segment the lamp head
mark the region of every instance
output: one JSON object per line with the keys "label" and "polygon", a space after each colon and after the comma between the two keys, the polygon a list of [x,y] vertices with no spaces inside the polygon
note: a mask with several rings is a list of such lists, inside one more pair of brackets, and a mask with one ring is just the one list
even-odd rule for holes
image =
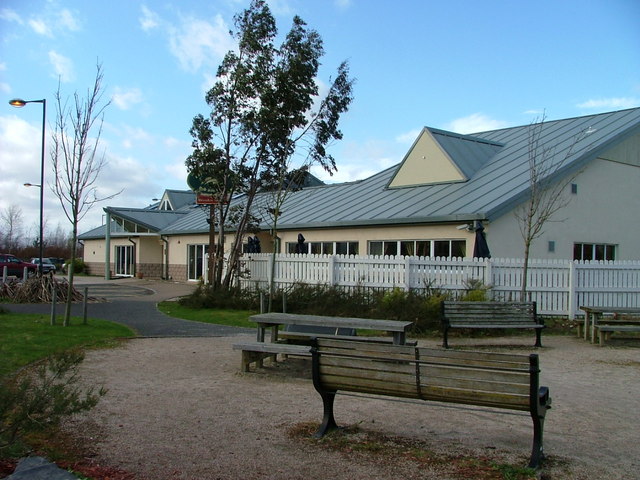
{"label": "lamp head", "polygon": [[20,108],[25,106],[27,102],[21,99],[13,99],[9,101],[9,104],[15,107]]}

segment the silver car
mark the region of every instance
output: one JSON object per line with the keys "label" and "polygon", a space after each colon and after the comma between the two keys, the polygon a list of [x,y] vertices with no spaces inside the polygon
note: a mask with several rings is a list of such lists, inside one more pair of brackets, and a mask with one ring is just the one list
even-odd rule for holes
{"label": "silver car", "polygon": [[[43,258],[42,261],[42,273],[56,272],[56,266],[51,262],[49,258]],[[39,258],[32,258],[30,262],[36,265],[39,266],[40,260]]]}

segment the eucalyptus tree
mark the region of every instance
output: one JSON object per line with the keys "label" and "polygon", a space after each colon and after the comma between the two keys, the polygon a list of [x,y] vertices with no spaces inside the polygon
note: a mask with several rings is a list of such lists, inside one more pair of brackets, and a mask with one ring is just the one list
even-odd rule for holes
{"label": "eucalyptus tree", "polygon": [[[341,115],[347,111],[352,99],[353,80],[349,76],[348,64],[344,62],[339,66],[335,79],[331,81],[326,95],[320,96],[317,77],[324,49],[321,36],[296,15],[293,19],[292,26],[280,45],[276,46],[277,29],[275,20],[264,0],[253,0],[248,8],[234,17],[235,30],[230,33],[237,42],[237,49],[228,52],[218,69],[215,83],[204,98],[212,110],[208,116],[198,115],[194,118],[191,129],[193,151],[186,162],[189,172],[199,178],[216,200],[209,213],[209,282],[215,288],[228,288],[236,274],[244,236],[260,218],[259,213],[252,213],[255,197],[265,190],[276,191],[293,164],[304,165],[317,164],[330,173],[336,170],[335,160],[325,149],[331,142],[343,138],[338,126]],[[229,254],[227,269],[223,278],[225,230],[233,228],[235,235]],[[231,204],[230,200],[241,195],[241,201]]]}

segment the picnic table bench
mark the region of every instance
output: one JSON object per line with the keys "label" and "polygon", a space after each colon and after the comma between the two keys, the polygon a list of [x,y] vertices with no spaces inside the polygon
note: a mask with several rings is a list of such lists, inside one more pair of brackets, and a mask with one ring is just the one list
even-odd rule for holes
{"label": "picnic table bench", "polygon": [[315,436],[320,437],[329,431],[338,428],[334,416],[334,401],[337,391],[345,391],[439,402],[473,405],[529,412],[533,422],[533,445],[528,467],[537,468],[543,458],[543,429],[546,412],[551,404],[548,387],[539,386],[539,355],[521,355],[436,349],[397,345],[385,345],[341,339],[318,338],[313,340],[311,349],[313,382],[323,401],[323,420]]}
{"label": "picnic table bench", "polygon": [[[251,362],[260,365],[265,358],[276,360],[278,354],[289,356],[310,356],[310,342],[312,337],[329,335],[336,338],[353,339],[357,329],[383,331],[390,335],[390,340],[395,344],[406,344],[406,333],[413,323],[389,320],[346,317],[338,317],[273,312],[253,315],[249,319],[257,324],[257,337],[256,342],[246,342],[233,345],[233,349],[242,351],[241,368],[242,372],[249,372]],[[387,339],[362,337],[373,343],[388,343]],[[303,340],[302,344],[294,344],[280,341],[281,338],[291,340]],[[270,342],[265,341],[267,329],[270,329]],[[288,327],[286,332],[279,332],[279,326]]]}
{"label": "picnic table bench", "polygon": [[541,331],[545,326],[543,320],[537,316],[536,302],[508,302],[442,301],[441,306],[441,320],[443,327],[443,347],[448,349],[448,331],[453,328],[480,329],[534,329],[536,334],[535,347],[541,347]]}
{"label": "picnic table bench", "polygon": [[[578,323],[578,337],[584,336],[585,340],[589,338],[593,344],[597,336],[599,340],[599,345],[604,345],[613,332],[640,332],[640,308],[634,307],[608,307],[582,306],[579,308],[585,312],[584,325],[583,330]],[[612,314],[606,317],[605,314]]]}

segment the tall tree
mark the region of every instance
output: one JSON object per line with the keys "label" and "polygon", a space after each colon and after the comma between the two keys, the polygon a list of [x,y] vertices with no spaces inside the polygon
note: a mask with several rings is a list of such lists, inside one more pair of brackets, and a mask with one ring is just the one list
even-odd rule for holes
{"label": "tall tree", "polygon": [[[279,48],[274,43],[277,33],[276,22],[264,0],[253,0],[250,7],[234,18],[235,31],[231,32],[238,43],[238,49],[228,52],[218,70],[216,82],[205,97],[212,110],[208,118],[198,114],[194,119],[191,129],[193,152],[186,161],[187,169],[200,179],[219,201],[210,211],[209,281],[214,288],[230,286],[235,275],[244,237],[256,217],[251,212],[257,194],[266,187],[273,189],[284,177],[294,158],[302,158],[302,164],[315,163],[331,173],[336,169],[334,160],[325,149],[331,141],[342,137],[338,124],[341,114],[346,112],[352,100],[353,80],[349,78],[348,64],[343,62],[325,97],[320,99],[316,80],[323,51],[322,40],[317,32],[308,28],[302,18],[294,17],[292,26]],[[223,279],[225,230],[231,225],[236,234],[229,255],[226,273]],[[241,204],[236,206],[239,211],[233,212],[228,201],[239,193],[243,195]]]}
{"label": "tall tree", "polygon": [[56,107],[55,128],[52,137],[52,149],[51,153],[55,182],[51,187],[59,200],[66,216],[72,225],[71,240],[71,265],[69,269],[68,292],[63,324],[68,327],[71,311],[74,269],[77,253],[78,223],[95,203],[112,198],[120,193],[103,197],[98,197],[96,182],[106,162],[104,151],[99,153],[99,147],[105,110],[111,102],[102,102],[104,90],[102,85],[103,77],[102,67],[99,63],[96,67],[96,76],[93,86],[87,90],[86,98],[81,97],[76,91],[71,102],[63,100],[59,84],[55,97]]}
{"label": "tall tree", "polygon": [[572,139],[564,153],[558,150],[556,146],[545,143],[544,134],[546,116],[540,118],[533,121],[528,128],[528,170],[529,176],[527,196],[527,200],[519,207],[514,212],[524,244],[524,258],[523,275],[520,294],[521,301],[525,300],[528,284],[528,271],[531,247],[534,241],[544,233],[544,226],[559,211],[568,205],[571,198],[567,194],[571,184],[581,171],[570,173],[566,171],[568,159],[573,155],[576,145],[587,135],[586,131],[580,133]]}
{"label": "tall tree", "polygon": [[17,249],[21,246],[21,242],[23,226],[22,217],[22,210],[17,204],[12,204],[7,207],[0,210],[0,220],[2,220],[2,226],[0,231],[1,235],[0,237],[2,249],[10,253],[15,253]]}

